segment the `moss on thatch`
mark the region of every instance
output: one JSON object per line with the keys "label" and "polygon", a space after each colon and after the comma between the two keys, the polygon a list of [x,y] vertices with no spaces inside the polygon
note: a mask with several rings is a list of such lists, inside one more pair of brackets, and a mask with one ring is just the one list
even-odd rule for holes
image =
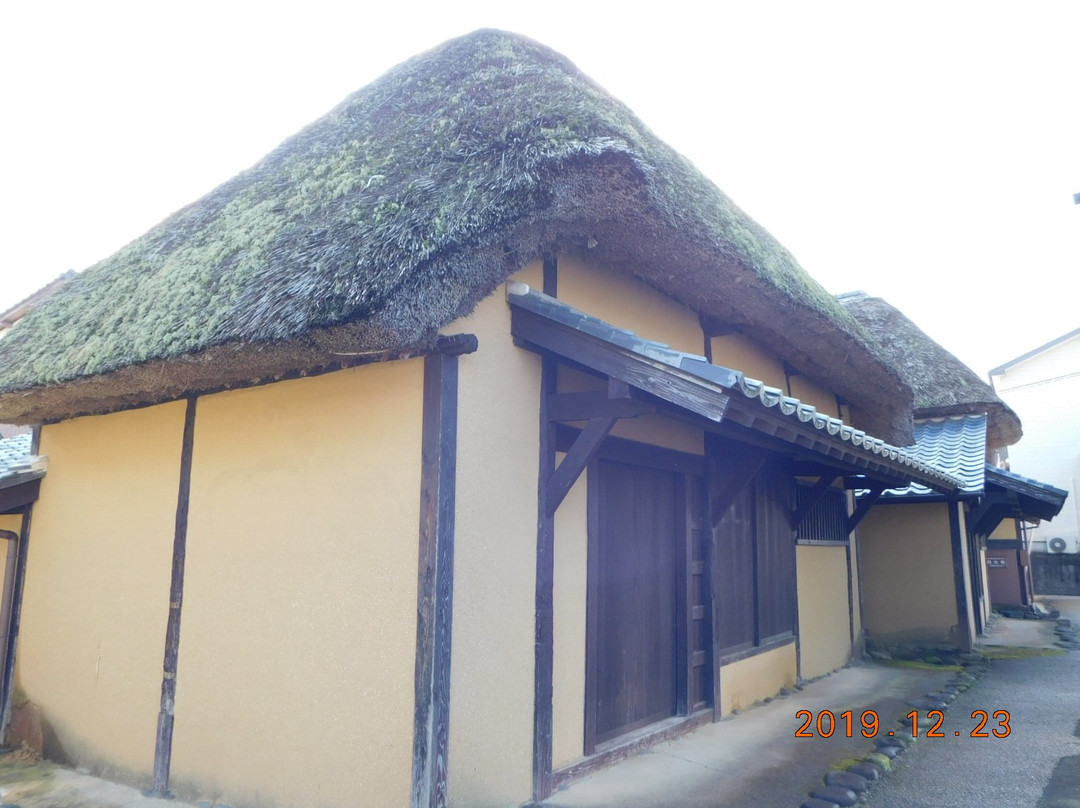
{"label": "moss on thatch", "polygon": [[993,389],[974,372],[927,335],[897,309],[882,299],[870,296],[863,292],[853,292],[837,297],[881,347],[882,356],[892,365],[915,394],[915,418],[929,418],[953,415],[986,413],[988,417],[987,432],[987,445],[991,450],[1016,443],[1021,437],[1021,423],[1014,411],[997,396]]}
{"label": "moss on thatch", "polygon": [[872,354],[858,326],[777,242],[677,153],[653,135],[627,108],[596,86],[563,57],[523,36],[479,30],[397,66],[289,140],[256,165],[180,211],[119,252],[81,274],[0,344],[0,418],[26,422],[177,396],[201,386],[328,364],[334,352],[395,351],[429,345],[438,330],[468,312],[506,277],[545,250],[589,251],[591,260],[637,274],[661,291],[764,342],[797,368],[862,405],[865,428],[895,442],[908,431],[909,390]]}

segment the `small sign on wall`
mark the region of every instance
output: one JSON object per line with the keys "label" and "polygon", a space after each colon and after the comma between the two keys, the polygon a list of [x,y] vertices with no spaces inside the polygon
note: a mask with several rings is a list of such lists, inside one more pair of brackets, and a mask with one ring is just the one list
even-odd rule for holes
{"label": "small sign on wall", "polygon": [[986,560],[987,566],[989,568],[1008,568],[1007,559],[1003,557],[998,557],[988,556]]}

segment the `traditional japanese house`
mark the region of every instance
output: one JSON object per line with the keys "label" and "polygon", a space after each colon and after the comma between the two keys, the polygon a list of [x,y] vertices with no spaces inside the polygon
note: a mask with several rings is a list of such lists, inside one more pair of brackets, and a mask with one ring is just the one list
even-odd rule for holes
{"label": "traditional japanese house", "polygon": [[[861,524],[859,536],[864,582],[864,620],[870,637],[881,644],[900,642],[952,642],[966,649],[976,642],[992,609],[987,548],[1006,540],[1011,551],[1017,536],[1004,538],[1004,534],[1017,529],[1017,520],[1051,518],[1064,502],[1063,492],[997,468],[986,462],[1021,438],[1020,419],[985,382],[886,301],[860,292],[838,296],[843,304],[881,345],[882,354],[915,391],[915,456],[963,481],[959,489],[947,495],[919,483],[880,492],[878,505]],[[1015,554],[1008,570],[1018,596],[1031,590],[1025,556]]]}
{"label": "traditional japanese house", "polygon": [[855,321],[777,242],[625,108],[557,54],[521,36],[482,30],[400,64],[249,169],[70,281],[0,340],[0,420],[39,425],[39,453],[49,458],[28,541],[17,668],[19,685],[43,716],[48,753],[149,785],[239,805],[519,805],[588,769],[839,667],[861,652],[860,563],[849,536],[869,506],[854,506],[851,491],[919,485],[952,497],[964,483],[896,446],[912,444],[912,393]]}

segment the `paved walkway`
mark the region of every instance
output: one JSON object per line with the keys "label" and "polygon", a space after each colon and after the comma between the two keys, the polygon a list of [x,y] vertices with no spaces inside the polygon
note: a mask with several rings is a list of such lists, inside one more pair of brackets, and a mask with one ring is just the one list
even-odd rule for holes
{"label": "paved walkway", "polygon": [[[957,697],[946,713],[943,738],[920,738],[870,792],[867,808],[1034,806],[1038,808],[1078,808],[1080,799],[1080,651],[1059,654],[1054,647],[1054,622],[999,619],[993,622],[982,647],[995,661],[977,684]],[[807,685],[802,690],[672,741],[576,782],[542,804],[548,808],[741,808],[759,806],[798,808],[831,768],[868,754],[873,743],[859,736],[857,723],[851,739],[838,730],[831,738],[795,738],[796,711],[876,711],[884,724],[907,712],[909,701],[940,690],[953,672],[864,662]],[[182,803],[144,797],[138,790],[46,764],[20,762],[0,757],[0,807],[17,804],[21,808],[202,808]],[[972,738],[974,710],[1009,711],[1009,737]],[[1046,598],[1047,602],[1080,625],[1080,598]],[[999,728],[992,719],[986,729]]]}
{"label": "paved walkway", "polygon": [[803,690],[701,729],[579,780],[541,804],[551,808],[697,808],[744,808],[748,806],[800,806],[810,789],[821,784],[823,774],[843,761],[861,757],[872,750],[872,742],[860,736],[857,718],[852,739],[837,731],[831,738],[797,738],[793,735],[800,723],[794,716],[798,710],[842,712],[851,709],[857,717],[870,708],[876,711],[884,723],[905,712],[908,701],[938,689],[952,676],[952,671],[900,667],[868,663],[853,666],[805,686]]}
{"label": "paved walkway", "polygon": [[[912,709],[909,702],[940,690],[953,673],[866,663],[853,666],[805,686],[803,690],[660,746],[574,783],[542,804],[548,808],[600,808],[607,805],[628,808],[743,808],[750,805],[799,808],[827,771],[868,753],[874,745],[854,732],[855,738],[794,738],[796,710],[843,712],[873,709],[888,723]],[[939,806],[1035,806],[1060,756],[1080,753],[1080,740],[1071,736],[1080,715],[1080,652],[1063,653],[1054,646],[1056,622],[996,618],[982,642],[987,653],[996,659],[978,683],[958,696],[947,712],[946,739],[920,738],[870,792],[868,808]],[[1010,738],[972,738],[972,711],[985,709],[991,717],[997,709],[1011,712]],[[1080,597],[1071,606],[1080,626]],[[1080,808],[1079,794],[1067,808]],[[986,732],[998,727],[992,719]]]}
{"label": "paved walkway", "polygon": [[[946,805],[956,808],[987,808],[991,806],[1036,806],[1040,808],[1077,808],[1080,804],[1080,667],[1080,652],[1043,656],[1010,656],[1008,645],[1025,638],[1031,640],[1054,621],[998,620],[984,646],[988,653],[1005,657],[996,660],[977,686],[956,698],[946,715],[943,739],[925,738],[908,750],[890,775],[873,789],[866,808],[935,808]],[[974,710],[1009,711],[1009,737],[970,738]],[[1046,598],[1039,599],[1080,625],[1080,598]]]}

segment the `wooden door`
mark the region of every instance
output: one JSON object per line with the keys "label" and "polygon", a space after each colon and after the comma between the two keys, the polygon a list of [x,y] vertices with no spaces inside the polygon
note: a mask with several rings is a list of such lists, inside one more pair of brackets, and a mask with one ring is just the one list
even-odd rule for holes
{"label": "wooden door", "polygon": [[679,673],[685,671],[686,633],[678,624],[686,614],[686,583],[685,494],[682,476],[674,471],[600,459],[594,466],[596,479],[591,494],[592,521],[589,567],[589,670],[587,674],[586,746],[589,753],[599,743],[676,714],[681,700],[685,704],[685,687],[680,688]]}

